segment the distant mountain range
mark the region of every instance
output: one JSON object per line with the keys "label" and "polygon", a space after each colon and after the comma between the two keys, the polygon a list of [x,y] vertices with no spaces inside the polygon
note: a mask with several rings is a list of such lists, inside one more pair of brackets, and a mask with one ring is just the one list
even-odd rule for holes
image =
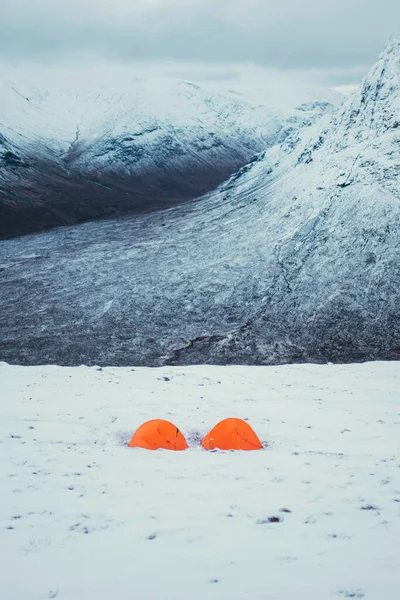
{"label": "distant mountain range", "polygon": [[112,82],[108,86],[61,89],[55,85],[47,89],[38,84],[28,84],[26,80],[8,81],[4,78],[0,88],[0,238],[32,232],[60,225],[72,224],[101,217],[109,217],[167,207],[201,195],[213,189],[259,152],[274,144],[288,116],[308,123],[319,115],[322,110],[329,110],[331,104],[321,101],[315,113],[311,103],[305,110],[282,110],[279,106],[271,107],[271,102],[263,105],[251,103],[238,94],[222,93],[203,85],[172,79],[146,79],[137,77],[112,90]]}

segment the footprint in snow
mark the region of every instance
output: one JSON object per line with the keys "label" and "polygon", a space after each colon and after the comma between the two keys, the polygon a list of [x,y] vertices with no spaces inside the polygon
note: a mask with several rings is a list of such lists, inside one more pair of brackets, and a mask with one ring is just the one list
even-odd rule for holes
{"label": "footprint in snow", "polygon": [[49,538],[36,538],[31,540],[22,548],[21,552],[25,555],[27,555],[40,552],[43,548],[48,547],[49,547],[51,543]]}

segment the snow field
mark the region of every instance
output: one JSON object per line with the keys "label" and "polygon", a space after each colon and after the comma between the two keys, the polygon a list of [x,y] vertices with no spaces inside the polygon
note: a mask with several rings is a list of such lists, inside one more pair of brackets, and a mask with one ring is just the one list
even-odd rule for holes
{"label": "snow field", "polygon": [[[316,600],[364,597],[368,600],[398,600],[400,581],[400,455],[400,364],[392,362],[340,366],[326,365],[297,365],[277,367],[226,367],[104,368],[18,367],[0,363],[0,478],[0,598],[6,600],[95,600],[243,599]],[[199,444],[199,439],[221,419],[230,416],[247,419],[267,448],[258,452],[205,452]],[[165,418],[175,423],[187,438],[190,448],[184,452],[130,450],[126,445],[136,427],[150,418]]]}

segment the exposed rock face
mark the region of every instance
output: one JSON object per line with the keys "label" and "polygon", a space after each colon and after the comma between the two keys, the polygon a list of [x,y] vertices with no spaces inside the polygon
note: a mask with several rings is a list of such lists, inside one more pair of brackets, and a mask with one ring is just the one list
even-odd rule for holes
{"label": "exposed rock face", "polygon": [[253,160],[213,193],[197,201],[164,211],[116,221],[93,223],[1,243],[1,358],[10,362],[76,364],[167,364],[222,363],[263,364],[306,361],[347,361],[400,358],[400,165],[399,42],[395,40],[389,45],[354,96],[347,98],[339,109],[307,129],[287,128],[279,144]]}

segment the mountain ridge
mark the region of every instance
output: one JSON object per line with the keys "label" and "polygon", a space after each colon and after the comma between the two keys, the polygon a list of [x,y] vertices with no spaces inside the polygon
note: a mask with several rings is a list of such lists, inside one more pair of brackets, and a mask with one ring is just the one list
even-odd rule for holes
{"label": "mountain ridge", "polygon": [[[274,144],[286,118],[286,114],[259,104],[253,104],[227,94],[217,93],[205,86],[179,80],[155,80],[136,78],[118,90],[103,89],[95,90],[56,89],[51,92],[31,84],[3,83],[1,87],[0,158],[0,238],[98,218],[104,218],[167,207],[199,196],[213,189],[259,152]],[[319,116],[321,109],[330,110],[332,106],[325,102],[315,111],[311,105],[305,110],[292,110],[298,125],[306,124]]]}

